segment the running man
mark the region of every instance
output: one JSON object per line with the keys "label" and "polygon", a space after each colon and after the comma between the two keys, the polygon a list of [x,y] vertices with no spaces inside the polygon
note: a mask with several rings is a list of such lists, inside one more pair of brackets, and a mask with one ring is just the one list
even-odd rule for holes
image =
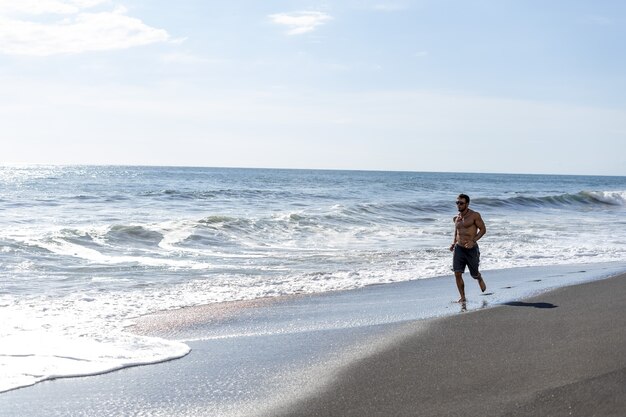
{"label": "running man", "polygon": [[469,208],[470,198],[467,194],[460,194],[457,198],[456,203],[459,214],[453,218],[455,225],[454,240],[449,250],[454,252],[453,259],[453,268],[455,275],[457,286],[461,297],[458,302],[462,303],[466,302],[464,286],[464,282],[462,276],[467,266],[472,277],[477,280],[482,292],[485,292],[486,286],[479,271],[480,252],[477,242],[486,232],[486,226],[479,213]]}

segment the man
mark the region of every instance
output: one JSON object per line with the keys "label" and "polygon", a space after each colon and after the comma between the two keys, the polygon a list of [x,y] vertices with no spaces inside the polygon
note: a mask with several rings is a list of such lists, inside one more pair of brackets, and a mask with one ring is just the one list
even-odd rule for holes
{"label": "man", "polygon": [[459,214],[453,218],[455,225],[454,240],[449,250],[454,252],[453,259],[453,268],[455,275],[457,285],[460,295],[459,303],[466,303],[464,287],[464,282],[462,276],[467,265],[472,277],[477,280],[482,292],[486,291],[486,285],[479,271],[479,264],[480,254],[477,242],[486,232],[486,226],[479,213],[469,209],[470,197],[465,194],[460,194],[457,198],[456,203]]}

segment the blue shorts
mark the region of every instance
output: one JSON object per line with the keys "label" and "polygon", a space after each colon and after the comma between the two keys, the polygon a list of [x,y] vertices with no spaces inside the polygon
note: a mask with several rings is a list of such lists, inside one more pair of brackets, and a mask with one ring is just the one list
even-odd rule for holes
{"label": "blue shorts", "polygon": [[453,271],[464,273],[467,266],[472,277],[476,279],[480,277],[479,269],[480,257],[480,253],[478,245],[475,245],[472,249],[467,249],[457,244],[454,246],[453,259]]}

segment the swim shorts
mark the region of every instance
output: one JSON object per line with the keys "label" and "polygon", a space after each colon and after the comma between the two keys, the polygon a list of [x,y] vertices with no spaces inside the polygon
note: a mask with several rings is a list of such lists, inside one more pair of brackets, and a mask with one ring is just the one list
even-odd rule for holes
{"label": "swim shorts", "polygon": [[453,272],[465,272],[466,265],[470,271],[470,275],[477,280],[480,275],[479,271],[480,253],[478,245],[476,245],[472,248],[468,249],[457,244],[454,246],[453,263]]}

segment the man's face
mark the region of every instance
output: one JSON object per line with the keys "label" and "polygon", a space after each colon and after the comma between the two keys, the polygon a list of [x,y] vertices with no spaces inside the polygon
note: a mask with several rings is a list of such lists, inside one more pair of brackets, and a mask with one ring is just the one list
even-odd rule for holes
{"label": "man's face", "polygon": [[467,207],[467,203],[464,198],[457,198],[456,203],[458,211],[460,212],[464,211]]}

